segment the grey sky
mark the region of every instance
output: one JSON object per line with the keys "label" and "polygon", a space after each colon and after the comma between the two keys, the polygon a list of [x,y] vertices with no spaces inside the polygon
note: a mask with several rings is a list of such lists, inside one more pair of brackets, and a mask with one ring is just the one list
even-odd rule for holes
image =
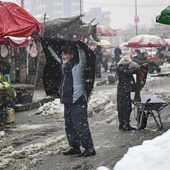
{"label": "grey sky", "polygon": [[[116,29],[121,28],[123,28],[129,25],[134,25],[135,7],[135,0],[83,0],[84,2],[84,11],[88,11],[90,9],[88,8],[97,7],[102,7],[102,11],[111,11],[111,27]],[[170,1],[166,0],[136,0],[137,2],[137,11],[139,18],[139,25],[143,25],[148,27],[152,27],[155,20],[156,16],[160,14],[161,11],[169,5],[170,5]]]}
{"label": "grey sky", "polygon": [[[116,29],[120,28],[124,28],[127,26],[136,24],[134,23],[135,9],[135,0],[83,0],[84,4],[84,11],[88,11],[90,9],[88,8],[97,7],[102,7],[102,11],[111,11],[111,27]],[[160,14],[161,11],[169,5],[170,5],[170,1],[168,0],[136,0],[137,2],[137,12],[139,17],[139,21],[138,25],[143,25],[148,27],[152,27],[155,20],[156,16]],[[15,2],[20,0],[3,0],[6,1],[8,1]],[[79,0],[75,0],[77,1]]]}

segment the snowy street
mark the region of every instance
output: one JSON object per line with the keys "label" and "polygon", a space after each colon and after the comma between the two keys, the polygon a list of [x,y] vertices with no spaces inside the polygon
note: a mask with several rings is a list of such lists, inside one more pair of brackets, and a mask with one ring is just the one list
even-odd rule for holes
{"label": "snowy street", "polygon": [[165,0],[135,0],[131,1],[123,0],[48,0],[0,0],[0,170],[170,170],[170,28],[170,3]]}
{"label": "snowy street", "polygon": [[[63,108],[63,104],[62,106],[57,98],[54,102],[49,102],[37,109],[23,112],[19,112],[15,114],[16,122],[5,131],[0,131],[0,159],[0,169],[11,170],[48,170],[46,169],[55,170],[69,170],[73,169],[84,170],[96,170],[97,167],[102,166],[106,166],[112,170],[119,159],[120,160],[130,147],[141,145],[143,141],[152,139],[166,132],[170,127],[170,115],[169,113],[170,105],[165,108],[161,111],[161,115],[164,126],[162,130],[158,130],[155,122],[152,117],[149,118],[147,126],[145,130],[138,131],[124,132],[118,130],[118,123],[116,107],[116,91],[117,83],[112,85],[108,84],[95,87],[93,94],[89,103],[89,123],[97,154],[95,156],[87,157],[65,156],[61,153],[68,148],[64,129]],[[170,77],[156,77],[149,73],[146,84],[142,92],[155,94],[166,101],[170,101]],[[133,111],[131,115],[131,124],[136,127],[135,113]],[[165,63],[162,67],[162,72],[168,72],[170,65]]]}

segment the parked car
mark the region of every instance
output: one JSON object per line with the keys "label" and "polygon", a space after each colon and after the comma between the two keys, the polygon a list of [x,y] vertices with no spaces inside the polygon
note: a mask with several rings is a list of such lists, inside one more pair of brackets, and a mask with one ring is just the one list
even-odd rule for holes
{"label": "parked car", "polygon": [[157,53],[157,49],[155,48],[145,48],[145,52],[149,55],[147,56],[154,57],[155,57]]}
{"label": "parked car", "polygon": [[123,57],[125,55],[132,55],[132,49],[130,48],[123,47],[125,48],[121,48],[122,53]]}
{"label": "parked car", "polygon": [[170,62],[170,48],[168,48],[165,52],[164,50],[164,54],[165,62],[166,60],[169,64]]}

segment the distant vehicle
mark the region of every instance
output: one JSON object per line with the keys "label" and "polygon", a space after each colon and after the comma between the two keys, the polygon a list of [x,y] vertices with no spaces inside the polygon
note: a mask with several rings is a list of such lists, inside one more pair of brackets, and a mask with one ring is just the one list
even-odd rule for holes
{"label": "distant vehicle", "polygon": [[123,57],[125,55],[132,55],[132,51],[131,48],[129,48],[123,47],[125,48],[121,48],[122,53]]}
{"label": "distant vehicle", "polygon": [[157,53],[157,49],[155,48],[145,48],[145,52],[147,52],[148,56],[155,57]]}
{"label": "distant vehicle", "polygon": [[170,48],[168,48],[165,52],[164,50],[165,62],[166,60],[169,64],[170,62]]}

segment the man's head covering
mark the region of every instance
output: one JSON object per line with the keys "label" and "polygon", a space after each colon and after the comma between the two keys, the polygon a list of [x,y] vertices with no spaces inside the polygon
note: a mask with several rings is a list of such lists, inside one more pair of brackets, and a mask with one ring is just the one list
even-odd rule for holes
{"label": "man's head covering", "polygon": [[76,50],[76,45],[75,44],[67,43],[61,47],[61,52],[65,53],[66,54],[71,54],[71,53],[75,54],[77,49]]}
{"label": "man's head covering", "polygon": [[117,64],[119,65],[128,66],[132,63],[132,60],[130,55],[127,55],[123,56]]}

